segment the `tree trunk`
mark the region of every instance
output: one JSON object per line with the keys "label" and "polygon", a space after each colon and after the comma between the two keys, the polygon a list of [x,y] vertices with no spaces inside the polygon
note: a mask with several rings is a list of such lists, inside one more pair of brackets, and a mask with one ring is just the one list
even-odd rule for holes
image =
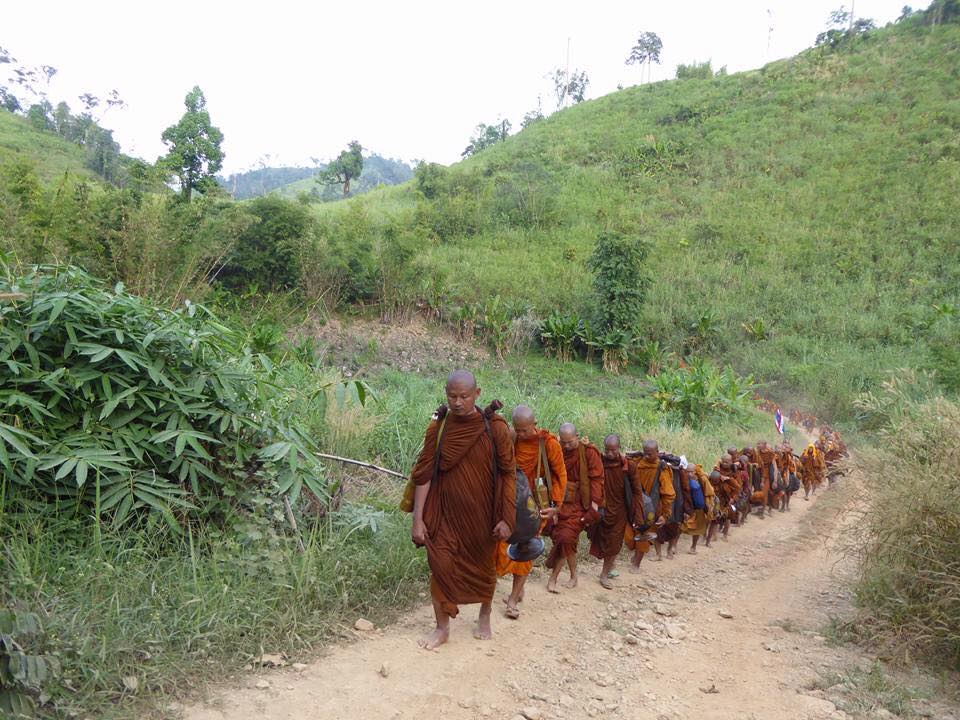
{"label": "tree trunk", "polygon": [[348,177],[344,179],[343,190],[343,197],[348,197],[350,190],[350,178]]}

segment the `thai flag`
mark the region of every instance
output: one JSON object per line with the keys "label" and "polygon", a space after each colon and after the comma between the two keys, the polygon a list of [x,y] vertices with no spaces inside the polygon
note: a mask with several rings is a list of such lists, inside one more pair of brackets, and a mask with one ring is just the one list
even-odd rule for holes
{"label": "thai flag", "polygon": [[774,417],[776,427],[779,434],[784,434],[784,419],[781,410],[777,407]]}

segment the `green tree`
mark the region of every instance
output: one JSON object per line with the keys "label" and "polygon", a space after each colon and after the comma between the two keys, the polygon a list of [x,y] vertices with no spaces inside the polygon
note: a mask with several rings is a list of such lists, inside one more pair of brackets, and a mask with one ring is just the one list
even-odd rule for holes
{"label": "green tree", "polygon": [[223,135],[219,129],[212,125],[209,113],[206,108],[206,100],[201,89],[197,85],[185,96],[186,111],[178,123],[167,128],[162,135],[163,143],[171,148],[161,162],[179,181],[181,197],[188,202],[195,192],[204,192],[216,187],[215,174],[221,169],[224,157],[221,147]]}
{"label": "green tree", "polygon": [[317,182],[324,185],[341,185],[343,189],[343,197],[349,196],[351,181],[359,177],[362,173],[364,161],[362,154],[363,149],[358,141],[352,141],[344,151],[323,170],[317,176]]}
{"label": "green tree", "polygon": [[649,83],[650,69],[653,63],[660,64],[660,55],[663,45],[662,41],[656,33],[650,32],[641,32],[636,43],[631,50],[630,54],[624,64],[638,64],[642,67],[646,64],[648,73],[648,81]]}
{"label": "green tree", "polygon": [[598,344],[602,350],[604,368],[616,374],[625,364],[628,351],[639,328],[641,314],[650,280],[644,271],[644,263],[650,248],[642,239],[629,237],[617,232],[604,231],[599,234],[593,251],[587,261],[587,266],[593,273],[594,328],[598,336]]}
{"label": "green tree", "polygon": [[460,155],[465,158],[475,154],[486,148],[503,141],[508,137],[511,128],[511,124],[509,120],[502,120],[498,123],[493,125],[489,125],[482,123],[476,127],[474,136],[470,138],[470,143]]}

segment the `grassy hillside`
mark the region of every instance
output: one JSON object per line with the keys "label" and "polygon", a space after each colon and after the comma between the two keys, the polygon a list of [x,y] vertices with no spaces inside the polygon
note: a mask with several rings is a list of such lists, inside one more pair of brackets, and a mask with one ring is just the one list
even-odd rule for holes
{"label": "grassy hillside", "polygon": [[328,221],[355,221],[359,213],[368,225],[428,238],[413,260],[423,287],[446,302],[485,301],[495,295],[531,304],[541,317],[553,310],[585,309],[592,279],[583,265],[600,230],[617,229],[652,243],[648,270],[653,279],[643,320],[643,344],[656,343],[681,355],[696,350],[760,376],[772,397],[803,404],[832,417],[847,416],[853,395],[877,387],[888,371],[906,365],[934,370],[942,384],[957,390],[960,293],[960,26],[906,23],[869,34],[835,50],[818,48],[750,72],[704,80],[672,81],[634,87],[570,108],[455,166],[422,169],[416,182],[318,210]]}
{"label": "grassy hillside", "polygon": [[86,168],[83,148],[51,133],[39,131],[32,127],[26,119],[4,110],[0,110],[0,166],[13,161],[25,161],[34,165],[38,175],[45,180],[51,180],[68,172],[86,177],[95,177],[94,173]]}

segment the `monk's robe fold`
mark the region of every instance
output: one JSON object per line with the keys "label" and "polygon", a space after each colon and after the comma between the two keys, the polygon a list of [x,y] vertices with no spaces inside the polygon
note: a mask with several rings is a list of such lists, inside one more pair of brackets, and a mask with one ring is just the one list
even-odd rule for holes
{"label": "monk's robe fold", "polygon": [[[660,472],[660,500],[656,510],[657,518],[662,517],[669,521],[673,502],[676,496],[676,492],[674,488],[672,470],[668,464],[662,462],[662,468]],[[660,460],[649,460],[644,457],[640,457],[632,464],[633,476],[636,482],[646,495],[651,495],[657,475],[657,471],[661,464]],[[645,540],[634,542],[632,529],[628,528],[626,532],[625,540],[629,549],[639,549],[642,554],[650,550],[650,543]]]}
{"label": "monk's robe fold", "polygon": [[[512,530],[515,525],[515,466],[513,444],[507,423],[495,414],[490,421],[496,452],[496,478],[493,471],[493,450],[481,413],[477,412],[465,419],[448,412],[443,430],[438,479],[431,486],[424,505],[423,518],[427,531],[426,550],[431,573],[430,584],[432,596],[452,618],[458,614],[458,605],[488,602],[492,600],[496,588],[494,526],[503,520]],[[439,422],[433,420],[426,431],[423,448],[413,468],[412,477],[417,486],[431,483]]]}
{"label": "monk's robe fold", "polygon": [[[590,554],[601,559],[613,557],[619,554],[624,542],[625,528],[636,519],[637,500],[640,496],[639,487],[629,473],[628,460],[622,456],[612,459],[603,456],[604,482],[604,514],[598,529],[591,542]],[[627,500],[625,492],[625,480],[630,481],[633,488],[633,507],[627,507]]]}
{"label": "monk's robe fold", "polygon": [[[556,437],[546,429],[538,429],[535,437],[515,442],[515,457],[517,468],[527,476],[532,496],[536,497],[535,480],[536,482],[541,439],[544,447],[551,473],[551,499],[556,507],[561,507],[566,487],[566,473],[562,449]],[[507,544],[500,541],[497,545],[496,570],[498,576],[509,574],[527,576],[532,569],[533,561],[516,562],[511,560],[507,554]],[[545,530],[547,520],[541,524],[541,534]],[[545,470],[541,467],[540,477],[545,477]]]}
{"label": "monk's robe fold", "polygon": [[[563,450],[567,481],[564,500],[561,506],[557,521],[551,530],[552,548],[545,564],[549,568],[554,567],[558,561],[576,553],[580,534],[585,527],[598,519],[598,515],[589,505],[584,507],[580,487],[580,448],[571,451]],[[604,485],[604,472],[601,453],[591,445],[581,442],[585,455],[587,474],[590,486],[590,501],[602,506]]]}

